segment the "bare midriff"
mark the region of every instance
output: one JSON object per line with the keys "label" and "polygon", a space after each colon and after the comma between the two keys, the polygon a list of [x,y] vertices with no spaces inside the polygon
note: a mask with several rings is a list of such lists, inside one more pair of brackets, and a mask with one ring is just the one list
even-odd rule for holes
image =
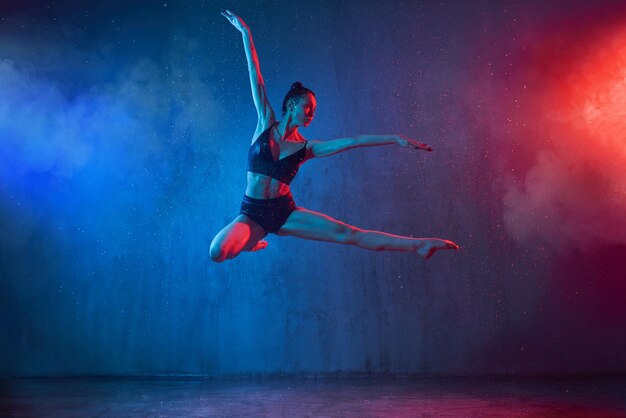
{"label": "bare midriff", "polygon": [[279,197],[288,194],[290,190],[290,186],[289,185],[271,177],[262,174],[247,172],[247,187],[245,193],[249,197],[257,199],[269,199]]}

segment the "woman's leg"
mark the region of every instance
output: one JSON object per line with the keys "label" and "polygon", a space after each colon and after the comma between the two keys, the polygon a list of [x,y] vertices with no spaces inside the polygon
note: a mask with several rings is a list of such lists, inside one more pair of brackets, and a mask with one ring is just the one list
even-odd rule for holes
{"label": "woman's leg", "polygon": [[216,262],[221,262],[235,257],[243,251],[256,251],[267,247],[267,241],[260,241],[266,234],[262,227],[257,224],[246,215],[240,214],[235,220],[221,230],[214,238],[211,243],[209,252],[212,260]]}
{"label": "woman's leg", "polygon": [[434,238],[413,238],[370,230],[364,230],[334,219],[324,214],[298,207],[289,217],[286,222],[277,233],[277,235],[292,236],[307,239],[354,245],[365,249],[377,251],[400,251],[415,252],[427,259],[440,249],[458,249],[457,245],[451,241]]}

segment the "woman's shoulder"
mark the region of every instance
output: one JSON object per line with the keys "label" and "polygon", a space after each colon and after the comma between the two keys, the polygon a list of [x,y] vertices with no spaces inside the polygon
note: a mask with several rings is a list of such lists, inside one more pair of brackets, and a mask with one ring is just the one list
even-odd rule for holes
{"label": "woman's shoulder", "polygon": [[259,118],[257,125],[257,131],[263,132],[271,127],[277,123],[277,122],[272,112],[271,116],[270,114],[267,118]]}
{"label": "woman's shoulder", "polygon": [[273,116],[272,117],[264,120],[260,119],[259,120],[251,143],[254,144],[259,137],[261,135],[272,127],[276,122]]}
{"label": "woman's shoulder", "polygon": [[309,141],[299,132],[298,132],[294,142],[299,142],[304,143]]}

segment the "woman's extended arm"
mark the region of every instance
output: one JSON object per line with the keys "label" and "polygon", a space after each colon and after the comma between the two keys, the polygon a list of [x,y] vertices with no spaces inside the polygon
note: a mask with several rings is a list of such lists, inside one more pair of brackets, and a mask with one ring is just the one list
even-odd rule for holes
{"label": "woman's extended arm", "polygon": [[269,120],[274,120],[274,113],[267,99],[264,81],[261,73],[259,61],[250,30],[242,18],[227,10],[221,12],[242,34],[243,42],[247,61],[250,80],[253,99],[257,112],[260,124],[264,124]]}
{"label": "woman's extended arm", "polygon": [[309,141],[312,145],[310,146],[311,154],[315,157],[325,157],[354,148],[394,144],[419,150],[432,151],[432,148],[427,145],[400,135],[359,135],[354,137],[342,138],[326,141]]}

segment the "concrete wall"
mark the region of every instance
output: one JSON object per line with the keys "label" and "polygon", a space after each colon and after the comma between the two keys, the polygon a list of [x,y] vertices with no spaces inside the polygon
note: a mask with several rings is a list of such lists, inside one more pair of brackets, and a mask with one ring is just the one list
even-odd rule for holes
{"label": "concrete wall", "polygon": [[[86,375],[177,373],[221,374],[370,372],[415,373],[564,373],[625,371],[626,275],[625,183],[612,173],[626,162],[616,134],[620,122],[602,120],[602,136],[563,124],[575,118],[579,95],[560,91],[572,85],[599,85],[588,62],[586,83],[578,84],[579,64],[598,51],[623,48],[619,25],[624,7],[610,1],[591,7],[583,2],[522,3],[468,2],[233,2],[223,5],[244,17],[253,31],[270,99],[277,111],[290,84],[298,79],[317,93],[317,120],[302,134],[314,140],[364,133],[401,133],[428,143],[436,150],[429,154],[392,146],[359,149],[305,164],[291,187],[297,204],[360,227],[413,236],[436,236],[455,240],[463,249],[455,253],[439,253],[426,262],[409,253],[375,252],[334,244],[270,236],[268,248],[219,265],[208,260],[208,245],[214,235],[237,215],[245,184],[246,151],[256,123],[240,36],[219,13],[219,4],[192,1],[80,7],[78,2],[1,7],[0,44],[0,375]],[[608,107],[617,102],[603,84],[598,89]],[[571,152],[594,142],[594,156]],[[575,37],[582,24],[586,40]]]}

